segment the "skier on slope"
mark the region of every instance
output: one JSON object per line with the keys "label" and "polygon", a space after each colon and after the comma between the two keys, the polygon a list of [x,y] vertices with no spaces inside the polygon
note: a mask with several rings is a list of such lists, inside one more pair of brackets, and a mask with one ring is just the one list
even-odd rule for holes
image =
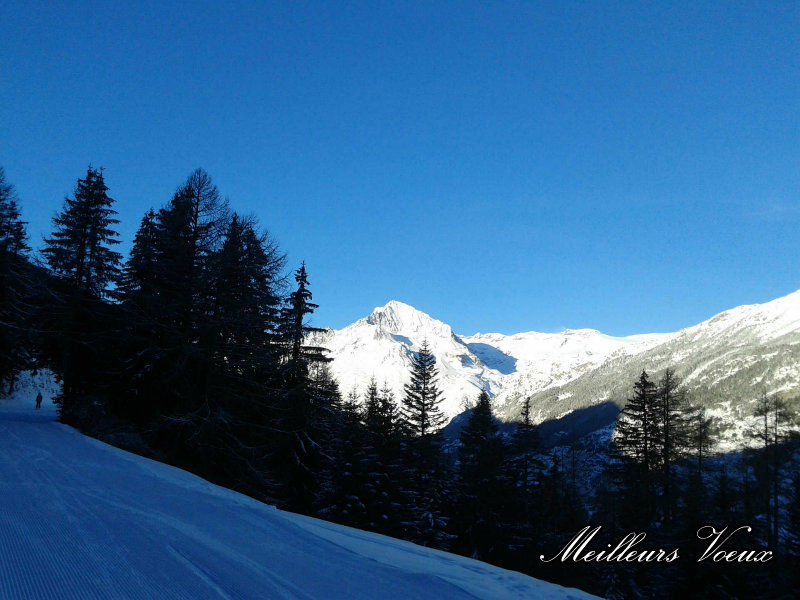
{"label": "skier on slope", "polygon": [[35,408],[40,410],[43,398],[41,392],[40,390],[37,394],[36,399],[36,404]]}

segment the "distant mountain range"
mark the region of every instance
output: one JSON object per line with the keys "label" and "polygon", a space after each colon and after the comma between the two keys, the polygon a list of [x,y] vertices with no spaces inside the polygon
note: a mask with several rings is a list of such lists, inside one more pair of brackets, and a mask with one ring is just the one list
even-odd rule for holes
{"label": "distant mountain range", "polygon": [[[524,399],[530,396],[536,421],[559,419],[577,410],[610,402],[621,406],[628,394],[634,379],[643,369],[656,378],[666,367],[673,367],[696,403],[701,403],[725,425],[727,442],[738,445],[752,409],[752,402],[764,392],[791,396],[800,391],[800,291],[766,303],[735,307],[697,325],[672,333],[612,337],[592,329],[566,330],[560,333],[529,332],[510,335],[491,333],[467,336],[455,334],[449,325],[395,299],[341,330],[328,329],[315,335],[315,342],[329,348],[333,371],[345,393],[355,388],[362,391],[373,376],[379,384],[388,383],[400,395],[408,376],[412,355],[426,339],[437,359],[440,371],[440,386],[444,393],[443,411],[452,418],[471,404],[483,388],[493,397],[496,415],[504,421],[518,418]],[[607,421],[615,413],[602,411]]]}

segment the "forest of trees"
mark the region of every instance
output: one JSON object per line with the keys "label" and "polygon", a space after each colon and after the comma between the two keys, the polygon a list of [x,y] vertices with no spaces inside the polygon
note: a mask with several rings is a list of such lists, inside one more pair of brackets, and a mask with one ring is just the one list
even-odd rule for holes
{"label": "forest of trees", "polygon": [[[54,217],[52,231],[37,252],[31,248],[15,191],[0,169],[0,380],[3,392],[12,391],[21,371],[49,368],[63,385],[58,401],[61,420],[110,443],[185,468],[214,482],[290,510],[452,551],[611,598],[780,598],[800,589],[800,570],[786,567],[800,560],[800,480],[793,427],[797,420],[781,397],[765,395],[758,403],[752,450],[724,457],[715,452],[715,422],[686,397],[672,370],[653,382],[645,371],[633,383],[610,441],[602,449],[602,472],[579,471],[574,460],[583,440],[548,448],[539,437],[529,401],[524,404],[521,421],[508,428],[494,420],[489,394],[479,393],[456,434],[445,427],[435,356],[425,343],[414,356],[406,387],[398,396],[382,382],[365,381],[361,390],[340,390],[327,366],[326,349],[311,345],[313,301],[307,264],[288,266],[277,242],[254,218],[234,212],[203,169],[191,173],[164,205],[145,212],[126,261],[118,251],[117,215],[102,170],[90,167]],[[543,563],[538,556],[556,554],[582,526],[603,525],[603,546],[631,531],[648,531],[648,547],[680,547],[683,559],[670,564]],[[696,564],[699,526],[753,526],[749,544],[772,549],[776,559],[762,565]]]}

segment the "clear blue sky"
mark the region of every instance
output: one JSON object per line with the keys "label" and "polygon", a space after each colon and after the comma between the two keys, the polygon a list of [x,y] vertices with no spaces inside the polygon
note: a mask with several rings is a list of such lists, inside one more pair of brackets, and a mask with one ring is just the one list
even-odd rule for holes
{"label": "clear blue sky", "polygon": [[319,309],[315,324],[341,327],[391,299],[400,299],[452,324],[457,332],[548,330],[591,327],[616,335],[686,327],[734,305],[768,300],[800,288],[800,5],[796,2],[689,2],[301,3],[36,3],[5,1],[0,8],[0,161],[19,195],[37,247],[53,215],[90,162],[103,167],[123,222],[121,229],[126,249],[146,208],[163,205],[193,168],[205,167],[237,210],[256,213],[288,254],[291,266],[306,260]]}

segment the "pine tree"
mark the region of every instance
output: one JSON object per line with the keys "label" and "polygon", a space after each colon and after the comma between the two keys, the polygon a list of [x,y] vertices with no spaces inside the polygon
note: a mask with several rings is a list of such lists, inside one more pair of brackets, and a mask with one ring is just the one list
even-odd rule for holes
{"label": "pine tree", "polygon": [[[198,168],[179,186],[169,203],[155,214],[145,214],[121,281],[121,295],[138,337],[126,365],[134,380],[134,395],[147,405],[142,411],[144,418],[161,417],[157,430],[159,439],[174,450],[188,439],[199,443],[198,423],[210,417],[213,387],[222,385],[213,367],[221,339],[217,332],[214,311],[221,276],[220,253],[230,221],[229,210],[209,175]],[[235,243],[241,246],[242,238],[239,234]]]}
{"label": "pine tree", "polygon": [[[540,530],[536,540],[536,552],[552,555],[562,548],[575,533],[575,523],[587,523],[587,517],[571,478],[567,474],[564,453],[554,450],[550,457],[550,467],[542,474],[538,494],[539,508],[544,525]],[[556,563],[544,567],[543,575],[550,577],[561,573]]]}
{"label": "pine tree", "polygon": [[317,415],[314,414],[317,397],[309,377],[309,365],[329,361],[323,348],[306,344],[308,335],[322,330],[308,326],[306,319],[317,307],[312,300],[305,263],[295,273],[297,289],[289,295],[280,314],[279,331],[285,351],[283,370],[283,398],[279,406],[278,426],[282,433],[281,445],[278,451],[278,467],[283,470],[287,504],[295,510],[309,514],[319,489],[318,473],[321,468],[322,456],[318,444],[311,435]]}
{"label": "pine tree", "polygon": [[53,219],[54,231],[46,240],[42,253],[57,279],[50,294],[58,299],[44,318],[49,321],[48,330],[55,331],[51,367],[62,378],[62,391],[59,397],[60,418],[65,422],[87,424],[96,421],[99,402],[95,402],[91,397],[114,383],[115,352],[119,342],[114,309],[103,301],[111,295],[110,286],[118,278],[121,255],[111,248],[120,242],[113,228],[119,221],[114,218],[113,201],[108,195],[102,171],[89,167],[85,179],[78,179],[73,198],[66,198],[61,212]]}
{"label": "pine tree", "polygon": [[278,324],[279,294],[284,258],[268,235],[257,233],[254,221],[234,214],[229,222],[220,246],[207,260],[206,317],[196,328],[210,369],[206,377],[207,398],[199,425],[204,435],[199,437],[203,451],[212,446],[220,458],[217,465],[230,476],[236,476],[242,484],[258,490],[263,474],[259,471],[269,454],[269,438],[272,431],[272,390],[279,381],[277,377],[281,353],[275,337]]}
{"label": "pine tree", "polygon": [[387,440],[395,438],[399,432],[399,415],[393,392],[385,381],[379,393],[378,402],[378,413],[374,431],[375,435]]}
{"label": "pine tree", "polygon": [[505,512],[512,497],[510,483],[504,472],[505,448],[492,414],[489,395],[483,390],[460,435],[458,478],[458,507],[453,528],[457,530],[456,548],[466,555],[481,559],[495,558],[507,550],[509,529]]}
{"label": "pine tree", "polygon": [[651,382],[647,374],[644,370],[634,385],[634,394],[627,401],[619,415],[615,431],[615,440],[616,444],[626,456],[642,467],[645,473],[650,473],[656,470],[661,460],[658,450],[659,426],[659,411],[656,386]]}
{"label": "pine tree", "polygon": [[403,433],[403,491],[409,513],[408,536],[416,542],[426,545],[442,546],[446,539],[446,520],[443,509],[446,494],[443,458],[436,434],[445,421],[439,407],[442,400],[437,382],[438,374],[435,358],[425,340],[420,350],[412,359],[410,382],[404,386],[405,393],[402,401],[401,418]]}
{"label": "pine tree", "polygon": [[436,358],[431,352],[426,339],[422,345],[419,352],[412,356],[411,377],[410,382],[404,385],[405,394],[403,398],[402,416],[404,425],[410,436],[425,439],[433,435],[445,422],[445,418],[440,409],[440,405],[442,401],[441,393],[438,387],[438,371],[436,367]]}
{"label": "pine tree", "polygon": [[294,275],[298,288],[291,293],[285,301],[280,314],[279,327],[279,333],[284,344],[288,368],[294,368],[299,366],[322,362],[329,362],[324,348],[317,346],[306,345],[306,339],[310,334],[324,331],[323,329],[312,327],[306,323],[306,317],[314,312],[318,305],[311,302],[312,296],[304,261]]}
{"label": "pine tree", "polygon": [[781,506],[781,488],[784,472],[791,458],[791,452],[786,443],[793,434],[790,427],[798,422],[797,414],[789,407],[786,401],[776,395],[770,396],[764,393],[757,404],[754,414],[762,423],[751,432],[751,436],[762,444],[762,450],[754,456],[754,461],[761,494],[766,501],[766,513],[768,517],[770,541],[773,547],[777,547],[779,541]]}
{"label": "pine tree", "polygon": [[661,465],[661,458],[658,445],[660,433],[659,423],[660,413],[656,387],[644,370],[634,384],[634,393],[626,402],[618,417],[612,442],[624,461],[618,466],[625,472],[617,479],[624,485],[619,491],[626,506],[624,510],[638,526],[643,526],[651,519],[654,509],[655,484],[657,472]]}
{"label": "pine tree", "polygon": [[115,408],[117,413],[139,424],[143,424],[153,419],[164,407],[160,401],[165,389],[169,389],[160,375],[159,364],[162,360],[164,340],[161,329],[164,307],[160,279],[159,226],[157,213],[151,208],[145,215],[135,236],[129,257],[123,268],[116,294],[120,300],[125,315],[122,332],[126,342],[120,378],[128,387],[117,400]]}
{"label": "pine tree", "polygon": [[63,209],[53,220],[55,229],[51,237],[45,240],[46,244],[42,252],[54,273],[71,281],[75,289],[98,297],[108,294],[108,285],[115,280],[119,272],[120,254],[110,248],[119,243],[118,234],[113,228],[119,222],[114,216],[116,212],[112,207],[114,201],[108,196],[102,170],[89,167],[85,179],[79,179],[74,194],[74,198],[66,198]]}
{"label": "pine tree", "polygon": [[699,541],[695,534],[698,527],[706,523],[711,511],[710,495],[706,485],[706,463],[712,456],[716,435],[716,427],[715,420],[707,415],[705,409],[701,407],[689,409],[688,414],[688,454],[691,459],[687,485],[683,495],[683,505],[682,509],[683,517],[682,537],[688,541],[692,551],[699,550]]}
{"label": "pine tree", "polygon": [[688,453],[689,437],[689,429],[687,419],[687,406],[686,397],[683,391],[679,389],[680,383],[673,370],[668,368],[659,381],[656,392],[656,407],[658,411],[656,415],[656,442],[660,459],[660,466],[662,475],[664,518],[671,519],[674,511],[676,480],[673,466]]}
{"label": "pine tree", "polygon": [[234,214],[221,247],[212,260],[211,273],[212,314],[209,322],[214,325],[216,359],[221,369],[228,371],[232,377],[254,377],[265,368],[273,367],[277,361],[271,342],[277,329],[280,300],[277,289],[285,260],[284,255],[278,252],[276,244],[265,235],[259,236],[251,223],[244,221]]}
{"label": "pine tree", "polygon": [[695,471],[696,474],[701,480],[704,473],[705,461],[711,457],[716,442],[716,438],[718,430],[715,419],[707,415],[705,408],[700,408],[690,411],[687,433],[692,456],[694,457]]}
{"label": "pine tree", "polygon": [[158,215],[157,249],[159,262],[158,281],[162,305],[163,316],[168,318],[186,343],[195,344],[200,341],[201,330],[206,320],[212,289],[211,264],[222,243],[230,220],[228,205],[222,199],[210,176],[201,169],[196,169],[178,189],[167,207],[161,210]]}
{"label": "pine tree", "polygon": [[[536,427],[533,423],[531,412],[531,398],[526,398],[523,403],[520,422],[516,422],[508,452],[511,458],[507,467],[511,470],[512,491],[510,489],[508,503],[513,506],[516,512],[513,518],[514,526],[511,543],[517,550],[516,555],[527,555],[528,551],[533,551],[537,532],[542,528],[540,503],[538,501],[538,488],[544,466],[539,456],[541,449],[541,441]],[[525,569],[526,565],[511,563],[512,568]]]}
{"label": "pine tree", "polygon": [[145,303],[149,304],[157,301],[158,290],[156,285],[158,262],[157,246],[158,238],[158,225],[156,212],[151,208],[142,219],[140,226],[135,236],[129,258],[123,268],[118,287],[119,295],[127,301],[139,304]]}
{"label": "pine tree", "polygon": [[[374,379],[367,390],[366,413],[365,421],[366,429],[362,443],[365,450],[366,494],[366,528],[377,532],[396,537],[402,536],[404,532],[403,523],[409,519],[406,500],[399,485],[398,479],[402,472],[401,465],[401,442],[398,421],[398,414],[392,391],[385,382],[381,390],[375,390]],[[375,404],[371,418],[369,412],[370,402]]]}
{"label": "pine tree", "polygon": [[10,255],[20,256],[24,255],[30,250],[27,243],[26,224],[21,218],[17,197],[13,186],[6,181],[4,169],[0,166],[0,257],[6,257]]}
{"label": "pine tree", "polygon": [[372,432],[379,428],[381,413],[380,396],[375,378],[373,377],[369,382],[365,396],[364,406],[365,424]]}
{"label": "pine tree", "polygon": [[[22,221],[14,188],[6,182],[4,170],[0,166],[0,384],[7,383],[9,394],[13,389],[18,373],[29,363],[29,349],[31,340],[29,323],[32,311],[28,298],[31,288],[31,266],[27,260],[28,247],[25,227],[26,223]],[[0,396],[4,393],[5,389],[0,388]]]}
{"label": "pine tree", "polygon": [[490,399],[486,391],[481,391],[476,406],[472,409],[467,422],[460,432],[459,466],[462,476],[483,478],[497,471],[496,467],[498,459],[502,457],[498,452],[498,442],[500,442],[497,425],[492,415]]}
{"label": "pine tree", "polygon": [[369,519],[367,512],[372,500],[368,484],[368,453],[364,429],[362,425],[357,391],[352,389],[342,404],[335,433],[327,450],[331,455],[330,467],[331,473],[327,479],[328,489],[322,490],[322,509],[318,512],[323,518],[361,529],[367,528]]}
{"label": "pine tree", "polygon": [[532,424],[531,411],[531,400],[528,396],[524,401],[521,416],[522,420],[516,424],[511,445],[511,450],[516,458],[516,467],[520,490],[527,508],[528,507],[534,480],[542,465],[541,461],[534,457],[540,446],[539,436],[536,427]]}

